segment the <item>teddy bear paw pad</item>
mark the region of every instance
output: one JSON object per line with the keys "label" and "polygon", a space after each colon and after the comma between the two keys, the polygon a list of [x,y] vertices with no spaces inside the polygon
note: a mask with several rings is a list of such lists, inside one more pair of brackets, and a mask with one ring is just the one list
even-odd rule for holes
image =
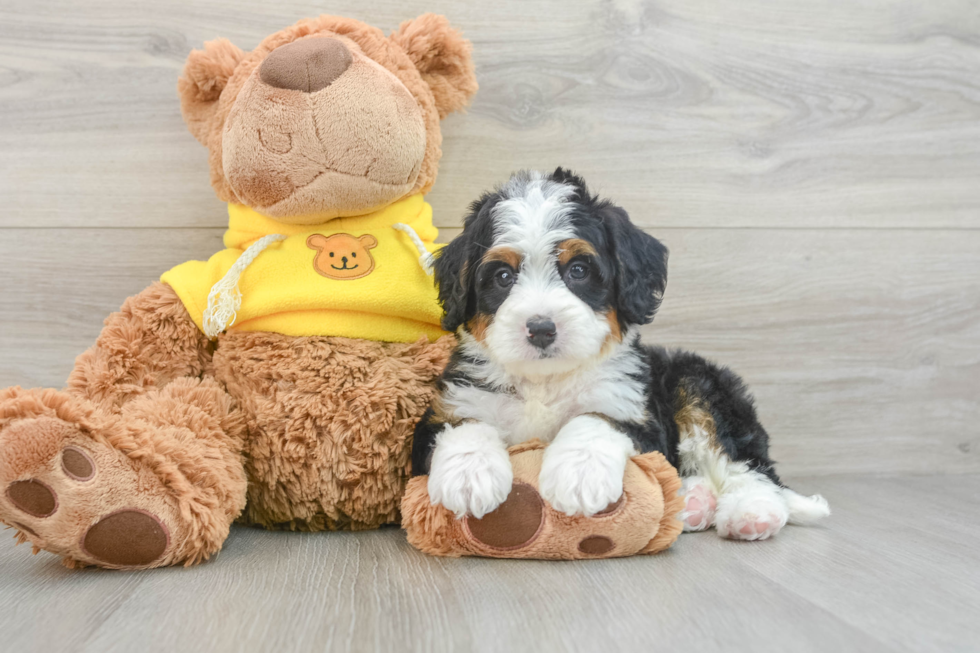
{"label": "teddy bear paw pad", "polygon": [[158,560],[169,546],[169,534],[165,525],[156,517],[146,512],[138,510],[122,510],[105,517],[89,528],[82,540],[82,547],[87,554],[101,563],[118,567],[139,567],[148,565]]}
{"label": "teddy bear paw pad", "polygon": [[608,537],[595,535],[584,538],[579,544],[578,548],[581,553],[588,555],[603,555],[609,553],[615,546],[614,542]]}
{"label": "teddy bear paw pad", "polygon": [[528,546],[537,538],[544,521],[544,503],[538,492],[530,484],[516,482],[507,498],[497,509],[480,519],[466,517],[466,528],[473,539],[487,547],[498,550],[512,550]]}
{"label": "teddy bear paw pad", "polygon": [[6,494],[9,502],[18,509],[33,517],[40,518],[45,518],[50,516],[57,510],[58,504],[56,495],[47,485],[34,479],[13,482],[7,488]]}
{"label": "teddy bear paw pad", "polygon": [[62,452],[62,469],[67,475],[77,481],[86,482],[94,478],[96,467],[90,456],[81,449],[73,446],[68,446]]}

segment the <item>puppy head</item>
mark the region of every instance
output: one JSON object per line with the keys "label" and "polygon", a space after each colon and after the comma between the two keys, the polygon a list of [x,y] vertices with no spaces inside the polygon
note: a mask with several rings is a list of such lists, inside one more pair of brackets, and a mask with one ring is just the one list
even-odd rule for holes
{"label": "puppy head", "polygon": [[522,172],[473,204],[462,234],[440,252],[434,267],[444,313],[443,328],[459,332],[464,342],[483,349],[486,355],[512,373],[524,376],[538,376],[570,372],[611,352],[631,327],[651,322],[660,303],[666,284],[667,249],[657,240],[634,226],[624,210],[590,195],[582,179],[560,168],[552,174]]}

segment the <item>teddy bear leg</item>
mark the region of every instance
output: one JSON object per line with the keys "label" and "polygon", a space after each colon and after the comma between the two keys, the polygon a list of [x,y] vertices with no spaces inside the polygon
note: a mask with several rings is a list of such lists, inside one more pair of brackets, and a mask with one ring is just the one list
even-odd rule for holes
{"label": "teddy bear leg", "polygon": [[242,420],[225,392],[213,380],[182,379],[127,404],[124,414],[107,416],[68,395],[50,390],[6,391],[0,405],[0,520],[18,529],[18,540],[62,556],[69,567],[90,565],[134,569],[200,562],[222,547],[231,522],[244,506],[245,476],[240,457]]}
{"label": "teddy bear leg", "polygon": [[230,523],[244,505],[245,476],[241,459],[244,420],[221,385],[202,374],[210,359],[209,346],[170,287],[158,283],[126,301],[121,310],[109,317],[96,344],[78,358],[66,391],[11,388],[0,392],[0,520],[18,529],[18,539],[63,556],[69,566],[89,564],[118,568],[140,568],[201,561],[220,548]]}
{"label": "teddy bear leg", "polygon": [[95,344],[77,358],[66,388],[67,393],[90,402],[103,411],[117,413],[127,401],[161,387],[178,378],[202,376],[210,365],[213,350],[206,336],[198,329],[175,292],[166,284],[155,282],[143,291],[127,299],[119,311],[109,316]]}

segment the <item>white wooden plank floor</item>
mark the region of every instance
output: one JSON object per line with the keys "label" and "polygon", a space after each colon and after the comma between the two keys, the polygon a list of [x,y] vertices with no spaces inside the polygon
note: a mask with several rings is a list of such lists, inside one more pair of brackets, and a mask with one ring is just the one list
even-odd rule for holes
{"label": "white wooden plank floor", "polygon": [[575,563],[432,558],[414,551],[397,528],[365,533],[295,534],[236,528],[224,551],[213,561],[197,568],[144,572],[68,571],[49,553],[32,557],[28,548],[0,543],[0,649],[7,651],[293,651],[530,651],[716,651],[911,652],[980,650],[980,529],[976,518],[980,503],[980,475],[858,479],[847,475],[795,479],[796,488],[825,493],[836,513],[820,527],[789,527],[771,542],[743,543],[720,540],[713,532],[683,535],[673,549],[661,556]]}

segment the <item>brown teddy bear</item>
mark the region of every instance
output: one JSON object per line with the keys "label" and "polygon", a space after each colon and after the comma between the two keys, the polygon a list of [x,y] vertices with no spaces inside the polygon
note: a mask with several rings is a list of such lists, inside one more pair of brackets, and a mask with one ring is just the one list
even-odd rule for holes
{"label": "brown teddy bear", "polygon": [[440,313],[428,268],[437,233],[422,195],[433,185],[441,152],[440,118],[464,107],[477,88],[469,44],[440,16],[426,15],[404,23],[391,36],[356,20],[327,16],[300,22],[267,38],[250,54],[221,39],[191,53],[179,83],[183,115],[192,134],[209,148],[212,186],[229,207],[230,221],[223,250],[206,262],[192,261],[175,268],[108,317],[97,343],[78,358],[65,390],[11,388],[0,391],[0,519],[36,548],[62,555],[67,566],[142,568],[201,562],[220,549],[233,521],[294,530],[367,529],[399,521],[399,502],[405,487],[412,429],[426,407],[453,343],[439,327]]}

